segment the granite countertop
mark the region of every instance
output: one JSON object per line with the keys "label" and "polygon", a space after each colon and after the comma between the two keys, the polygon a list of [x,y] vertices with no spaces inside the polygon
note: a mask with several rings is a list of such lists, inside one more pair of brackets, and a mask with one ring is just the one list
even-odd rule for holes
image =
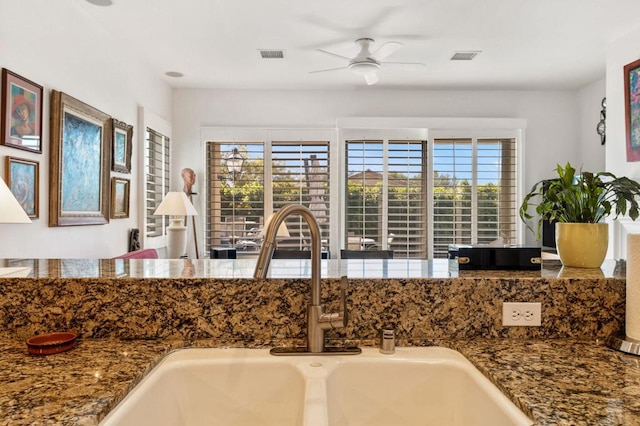
{"label": "granite countertop", "polygon": [[[0,259],[0,267],[29,268],[23,277],[36,278],[214,278],[252,279],[257,257],[246,257],[235,259],[202,259],[198,260],[180,259]],[[520,278],[529,279],[552,278],[624,278],[626,273],[625,262],[607,259],[600,268],[591,269],[563,267],[559,260],[543,260],[541,269],[529,271],[499,270],[458,270],[458,265],[455,260],[441,259],[428,260],[414,259],[359,259],[341,260],[330,259],[321,261],[321,277],[326,278],[339,278],[344,275],[353,278],[400,278],[407,279],[420,278]],[[267,278],[309,278],[311,274],[311,261],[307,259],[275,259],[271,261]]]}
{"label": "granite countertop", "polygon": [[[538,340],[475,339],[467,341],[446,341],[432,342],[459,350],[486,375],[528,415],[539,425],[640,425],[640,358],[616,352],[595,341],[554,339]],[[0,339],[0,358],[0,424],[17,425],[50,424],[73,425],[93,425],[98,423],[169,350],[186,346],[211,346],[211,341],[188,343],[180,341],[150,340],[85,340],[69,352],[43,357],[29,356],[23,341]]]}

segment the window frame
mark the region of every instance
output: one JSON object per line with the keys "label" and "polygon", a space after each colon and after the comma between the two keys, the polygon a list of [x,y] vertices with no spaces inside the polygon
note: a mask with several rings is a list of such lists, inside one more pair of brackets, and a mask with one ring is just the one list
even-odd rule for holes
{"label": "window frame", "polygon": [[[139,128],[144,130],[138,132],[138,167],[141,172],[139,182],[137,187],[140,195],[139,200],[138,218],[141,225],[140,232],[140,236],[141,248],[151,248],[160,249],[166,246],[166,226],[162,227],[163,231],[161,236],[147,237],[146,232],[147,225],[146,204],[146,140],[147,128],[151,129],[172,141],[172,128],[170,122],[164,119],[154,112],[143,107],[139,107],[139,117],[141,117],[141,125]],[[168,176],[172,176],[172,155],[170,147],[169,156]],[[170,177],[169,182],[171,188],[172,182]],[[162,197],[167,194],[162,194]]]}
{"label": "window frame", "polygon": [[[520,118],[476,118],[454,117],[339,117],[332,128],[307,128],[293,129],[289,128],[201,127],[200,135],[203,170],[205,161],[205,149],[207,141],[221,141],[246,140],[265,141],[265,164],[270,164],[270,140],[285,140],[293,135],[310,140],[323,140],[327,136],[330,143],[331,203],[330,222],[339,224],[331,227],[331,257],[335,258],[345,240],[346,200],[345,188],[346,180],[344,151],[346,139],[372,139],[379,138],[384,134],[387,139],[399,139],[407,138],[428,140],[428,146],[433,147],[433,138],[462,138],[474,136],[480,138],[512,138],[516,140],[517,149],[516,200],[520,202],[524,193],[524,153],[526,149],[525,134],[528,120]],[[526,226],[521,221],[516,221],[517,244],[521,244],[524,240]],[[268,185],[265,189],[265,211],[271,207],[272,194],[266,195],[270,189]],[[433,172],[433,153],[428,153],[428,171],[430,177]],[[433,199],[432,187],[427,185],[427,199]],[[427,213],[429,226],[432,226],[432,213],[430,208]],[[201,223],[204,229],[206,219],[202,214]],[[433,253],[427,253],[427,258],[432,259]],[[265,173],[265,181],[272,177]],[[433,247],[432,239],[427,246]],[[427,238],[432,238],[431,232]]]}
{"label": "window frame", "polygon": [[[524,173],[523,169],[524,137],[524,129],[514,129],[497,128],[493,129],[476,129],[472,130],[464,129],[457,130],[453,129],[449,130],[430,130],[429,135],[428,144],[429,176],[433,176],[434,166],[434,153],[435,141],[441,139],[470,139],[474,145],[479,141],[490,139],[511,139],[515,140],[516,154],[515,158],[516,164],[516,180],[515,189],[516,209],[522,199],[523,189],[523,177]],[[525,227],[521,220],[516,220],[515,228],[516,241],[510,243],[515,244],[522,244],[524,240],[524,235]],[[433,232],[429,233],[429,260],[434,258],[433,247],[434,249]],[[429,209],[428,215],[429,225],[429,229],[434,229],[434,224],[433,209]],[[429,179],[428,183],[430,200],[433,198],[433,179]],[[477,165],[476,150],[474,147],[473,152],[474,159],[473,164],[474,172]],[[474,179],[472,190],[475,194],[477,187],[477,183]],[[471,213],[475,216],[476,212]]]}
{"label": "window frame", "polygon": [[[250,142],[263,144],[264,177],[265,183],[272,180],[272,144],[279,142],[311,142],[326,141],[329,146],[329,161],[330,167],[329,172],[332,177],[337,175],[337,168],[338,154],[334,148],[337,142],[336,129],[330,128],[321,129],[315,128],[306,128],[294,129],[284,128],[280,129],[264,128],[241,128],[207,127],[201,129],[201,144],[203,163],[203,170],[206,170],[207,160],[207,144],[212,143],[224,143],[229,144]],[[328,218],[329,223],[337,223],[338,217],[336,210],[333,204],[338,198],[334,195],[340,191],[337,180],[332,178],[330,182],[330,210]],[[265,185],[263,207],[265,218],[273,212],[273,191],[271,185]],[[329,233],[331,257],[340,252],[336,237],[339,226],[331,226]],[[203,231],[200,236],[205,240],[207,229],[207,216],[203,214],[200,220]],[[203,205],[207,206],[209,201],[204,193]],[[205,176],[205,186],[208,185],[209,176]]]}

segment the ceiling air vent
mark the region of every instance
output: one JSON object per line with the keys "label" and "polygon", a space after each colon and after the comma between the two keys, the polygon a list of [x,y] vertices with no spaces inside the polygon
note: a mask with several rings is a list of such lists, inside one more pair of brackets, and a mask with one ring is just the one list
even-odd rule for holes
{"label": "ceiling air vent", "polygon": [[454,53],[450,60],[458,60],[469,61],[475,58],[480,52],[481,51],[460,51]]}
{"label": "ceiling air vent", "polygon": [[263,49],[259,50],[261,58],[264,59],[284,59],[285,57],[285,51],[283,50],[272,50],[274,49],[266,50],[261,50]]}

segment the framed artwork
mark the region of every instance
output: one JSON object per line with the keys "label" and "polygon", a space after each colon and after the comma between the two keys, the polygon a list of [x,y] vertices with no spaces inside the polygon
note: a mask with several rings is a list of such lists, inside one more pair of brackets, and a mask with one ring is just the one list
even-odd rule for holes
{"label": "framed artwork", "polygon": [[112,133],[110,116],[64,93],[53,90],[51,98],[51,146],[49,226],[99,225],[109,223],[110,185],[109,181]]}
{"label": "framed artwork", "polygon": [[33,152],[42,153],[42,111],[43,87],[4,68],[2,68],[2,100],[0,126],[1,138],[0,143],[4,145]]}
{"label": "framed artwork", "polygon": [[640,161],[640,59],[624,66],[624,71],[625,85],[624,83],[625,99],[626,143],[627,161]]}
{"label": "framed artwork", "polygon": [[132,140],[133,130],[133,126],[127,124],[123,122],[113,119],[112,122],[113,131],[112,150],[112,170],[117,172],[126,173],[131,173]]}
{"label": "framed artwork", "polygon": [[111,182],[111,218],[117,219],[118,218],[128,218],[129,216],[130,181],[127,179],[116,177],[112,177]]}
{"label": "framed artwork", "polygon": [[7,156],[5,167],[6,182],[11,191],[30,218],[39,218],[39,162]]}

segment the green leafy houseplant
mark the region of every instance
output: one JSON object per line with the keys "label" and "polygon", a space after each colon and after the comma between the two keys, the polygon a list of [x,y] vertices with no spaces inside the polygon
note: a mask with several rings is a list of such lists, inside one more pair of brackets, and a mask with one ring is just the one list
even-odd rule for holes
{"label": "green leafy houseplant", "polygon": [[626,214],[628,207],[629,217],[634,220],[639,217],[639,209],[636,197],[640,197],[640,184],[626,177],[617,177],[611,173],[605,172],[594,173],[582,171],[580,175],[576,175],[576,170],[568,163],[563,167],[558,165],[556,170],[559,177],[538,181],[524,198],[519,211],[520,216],[530,230],[535,232],[526,221],[534,217],[529,212],[530,207],[535,206],[535,212],[539,215],[536,235],[540,240],[542,224],[544,220],[566,223],[598,223],[614,212],[616,217]]}

